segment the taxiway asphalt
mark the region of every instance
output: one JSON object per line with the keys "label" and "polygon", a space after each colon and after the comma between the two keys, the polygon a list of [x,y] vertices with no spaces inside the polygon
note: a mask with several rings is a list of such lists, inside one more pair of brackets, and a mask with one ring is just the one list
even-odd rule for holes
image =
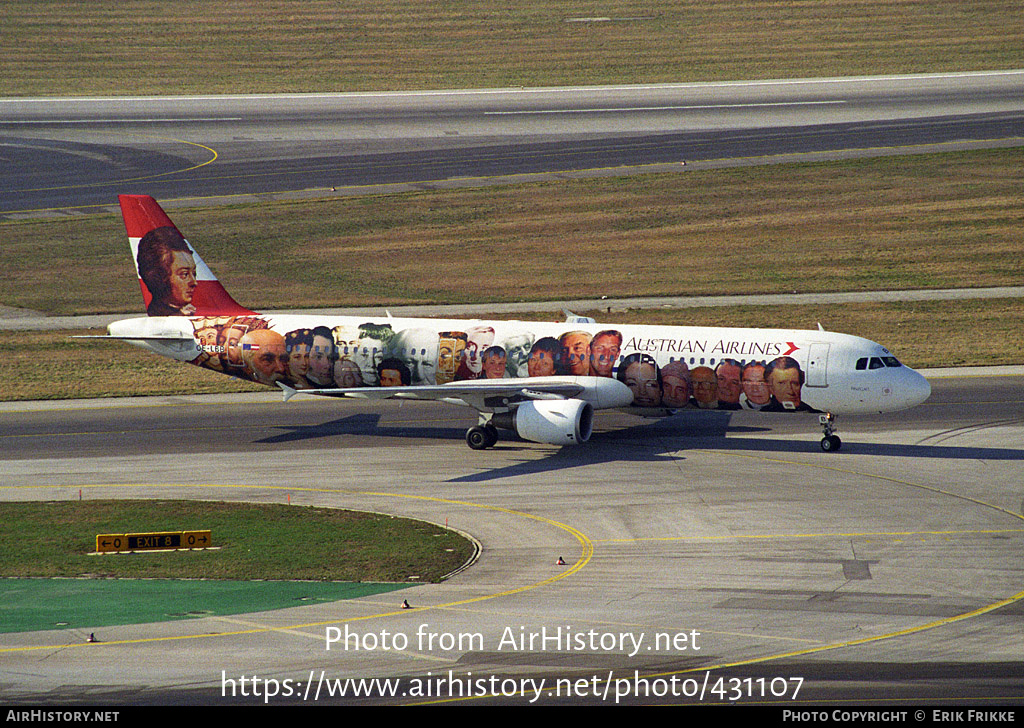
{"label": "taxiway asphalt", "polygon": [[[469,703],[529,703],[525,680],[547,681],[537,703],[612,703],[616,692],[647,684],[655,689],[692,689],[694,679],[734,688],[740,703],[791,705],[796,678],[804,678],[795,704],[848,701],[920,704],[1024,703],[1020,626],[1024,596],[1024,489],[1020,475],[1024,452],[1020,376],[947,371],[933,381],[933,399],[903,414],[840,419],[843,451],[826,455],[818,449],[814,417],[744,413],[686,414],[653,422],[616,414],[602,415],[590,444],[562,449],[505,438],[492,451],[470,452],[462,440],[468,412],[439,404],[297,401],[282,404],[276,395],[162,398],[130,403],[6,404],[0,417],[0,498],[19,500],[147,497],[266,501],[373,510],[444,523],[473,535],[483,546],[477,563],[448,581],[403,591],[414,609],[401,610],[397,599],[368,598],[254,614],[106,628],[88,645],[79,631],[58,630],[0,636],[3,692],[6,702],[146,704],[262,703],[263,696],[240,697],[238,679],[258,677],[292,692],[268,699],[273,705],[311,702],[310,685],[323,703],[433,702],[469,689]],[[330,629],[347,627],[353,635],[404,637],[403,649],[326,649]],[[370,698],[327,696],[347,678],[402,678],[393,697],[382,682]],[[622,703],[698,702],[699,696],[630,693]],[[479,697],[473,680],[492,679],[507,697]],[[704,692],[703,702],[729,702],[727,695]]]}
{"label": "taxiway asphalt", "polygon": [[4,150],[4,185],[0,192],[0,219],[12,220],[115,210],[118,193],[151,194],[167,208],[406,191],[650,172],[1022,145],[1024,141],[1024,69],[970,73],[600,87],[499,89],[382,93],[92,98],[0,98],[0,145]]}

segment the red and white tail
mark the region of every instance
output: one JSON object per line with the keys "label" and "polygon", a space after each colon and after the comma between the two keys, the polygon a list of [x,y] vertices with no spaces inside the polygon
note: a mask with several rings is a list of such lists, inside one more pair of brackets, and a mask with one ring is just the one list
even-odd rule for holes
{"label": "red and white tail", "polygon": [[187,315],[244,315],[253,313],[236,302],[227,292],[198,254],[188,243],[153,197],[146,195],[118,195],[132,254],[148,314],[152,316]]}

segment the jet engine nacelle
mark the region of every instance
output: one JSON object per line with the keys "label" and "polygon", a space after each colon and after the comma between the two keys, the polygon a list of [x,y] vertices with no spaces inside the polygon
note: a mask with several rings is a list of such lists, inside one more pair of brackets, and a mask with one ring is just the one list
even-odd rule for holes
{"label": "jet engine nacelle", "polygon": [[492,421],[497,427],[508,426],[517,432],[519,436],[528,441],[558,445],[580,444],[589,440],[593,426],[593,406],[588,402],[577,399],[560,399],[556,400],[533,400],[520,404],[511,414],[497,414]]}

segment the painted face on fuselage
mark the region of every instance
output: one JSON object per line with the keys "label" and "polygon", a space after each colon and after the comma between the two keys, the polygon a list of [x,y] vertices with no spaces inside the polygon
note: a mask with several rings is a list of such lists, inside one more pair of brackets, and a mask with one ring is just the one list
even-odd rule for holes
{"label": "painted face on fuselage", "polygon": [[355,348],[349,358],[358,364],[364,384],[369,385],[377,381],[377,366],[384,359],[385,347],[382,340],[364,336],[357,340]]}
{"label": "painted face on fuselage", "polygon": [[287,377],[289,358],[284,338],[281,334],[269,329],[261,329],[247,332],[240,341],[240,345],[243,351],[243,357],[257,382],[268,385],[283,380]]}
{"label": "painted face on fuselage", "polygon": [[233,366],[241,366],[243,363],[239,346],[239,342],[245,332],[238,328],[234,327],[223,329],[218,341],[225,349],[228,363]]}
{"label": "painted face on fuselage", "polygon": [[690,393],[689,383],[683,378],[673,375],[663,375],[662,382],[662,403],[668,407],[684,407],[689,403]]}
{"label": "painted face on fuselage", "polygon": [[620,354],[621,346],[621,338],[611,334],[604,334],[594,338],[590,345],[590,372],[591,376],[612,377],[614,366]]}
{"label": "painted face on fuselage", "polygon": [[508,337],[501,345],[506,351],[507,356],[506,363],[506,370],[511,377],[523,377],[528,376],[528,357],[534,341],[534,335],[527,333]]}
{"label": "painted face on fuselage", "polygon": [[307,376],[316,383],[327,386],[332,382],[332,371],[334,360],[334,340],[322,335],[314,335],[312,349],[309,354],[309,362],[307,372]]}
{"label": "painted face on fuselage", "polygon": [[436,373],[439,350],[439,338],[437,333],[426,329],[405,329],[398,333],[392,343],[393,356],[404,363],[409,370],[412,385],[436,384]]}
{"label": "painted face on fuselage", "polygon": [[355,363],[348,359],[340,359],[335,362],[333,371],[335,384],[340,388],[348,388],[359,387],[363,385],[360,369]]}
{"label": "painted face on fuselage", "polygon": [[445,332],[440,335],[436,379],[438,384],[448,383],[454,380],[466,343],[465,335],[457,332]]}
{"label": "painted face on fuselage", "polygon": [[554,375],[556,367],[555,357],[551,352],[538,349],[531,352],[527,364],[528,376],[533,377],[550,376]]}
{"label": "painted face on fuselage", "polygon": [[350,357],[354,350],[357,344],[359,333],[358,329],[351,327],[337,326],[332,330],[337,356],[340,358]]}
{"label": "painted face on fuselage", "polygon": [[562,339],[563,353],[563,361],[568,368],[570,375],[585,376],[589,374],[590,362],[590,336],[584,332],[566,334]]}
{"label": "painted face on fuselage", "polygon": [[693,396],[699,407],[717,407],[717,378],[713,370],[707,367],[702,366],[691,369],[691,379],[693,390]]}
{"label": "painted face on fuselage", "polygon": [[289,363],[289,373],[292,378],[305,378],[308,371],[311,348],[308,344],[295,344],[291,347]]}
{"label": "painted face on fuselage", "polygon": [[768,384],[772,394],[778,402],[791,403],[794,407],[800,405],[801,397],[800,370],[794,367],[785,369],[775,368],[768,377]]}
{"label": "painted face on fuselage", "polygon": [[770,400],[770,395],[769,388],[764,379],[764,366],[748,366],[744,371],[742,377],[742,389],[748,401],[755,405],[766,405]]}
{"label": "painted face on fuselage", "polygon": [[483,374],[485,379],[499,379],[505,377],[505,372],[507,357],[501,354],[495,353],[485,357],[483,363]]}
{"label": "painted face on fuselage", "polygon": [[495,335],[494,329],[490,327],[478,327],[467,330],[467,342],[462,355],[463,362],[468,370],[474,375],[478,375],[482,370],[482,362],[481,355],[484,350],[492,345]]}
{"label": "painted face on fuselage", "polygon": [[644,407],[658,406],[661,402],[661,390],[658,383],[657,372],[655,366],[646,362],[634,362],[628,366],[623,380],[633,393],[634,397],[633,403],[637,406]]}
{"label": "painted face on fuselage", "polygon": [[[212,327],[206,327],[196,331],[196,336],[201,346],[206,347],[216,346],[218,338],[218,333],[216,329]],[[207,351],[211,351],[208,348]]]}
{"label": "painted face on fuselage", "polygon": [[717,395],[718,401],[733,404],[738,403],[741,391],[741,368],[737,365],[725,362],[718,365],[716,372],[717,382]]}
{"label": "painted face on fuselage", "polygon": [[394,369],[383,369],[380,374],[380,381],[379,383],[381,387],[401,387],[403,384],[400,372]]}
{"label": "painted face on fuselage", "polygon": [[169,278],[170,288],[167,303],[179,309],[192,303],[194,291],[197,285],[196,276],[196,265],[192,255],[186,252],[174,251],[172,254]]}

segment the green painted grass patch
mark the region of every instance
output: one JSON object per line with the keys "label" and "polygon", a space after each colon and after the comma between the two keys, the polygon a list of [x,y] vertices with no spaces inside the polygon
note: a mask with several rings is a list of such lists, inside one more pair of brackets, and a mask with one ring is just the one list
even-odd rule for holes
{"label": "green painted grass patch", "polygon": [[409,584],[270,581],[183,580],[153,579],[50,579],[0,578],[0,633],[60,629],[92,629],[105,626],[181,620],[257,612],[312,605],[385,593],[407,588]]}

